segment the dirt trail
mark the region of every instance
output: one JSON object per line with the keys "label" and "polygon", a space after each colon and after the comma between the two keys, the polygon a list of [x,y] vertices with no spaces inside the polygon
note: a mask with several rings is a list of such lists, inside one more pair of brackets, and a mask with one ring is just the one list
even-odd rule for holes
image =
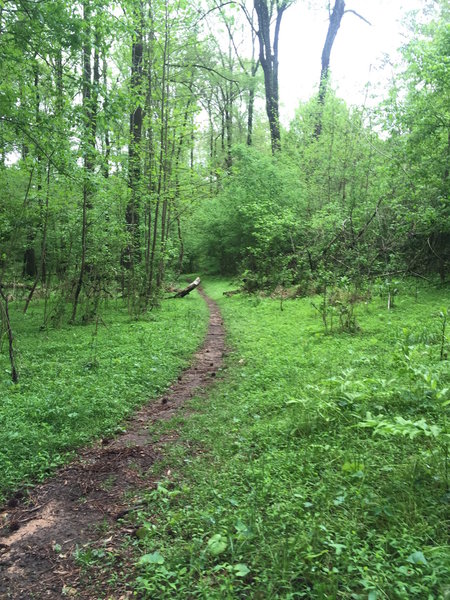
{"label": "dirt trail", "polygon": [[210,314],[209,328],[203,347],[196,353],[192,366],[181,374],[176,382],[159,399],[153,400],[136,413],[126,424],[126,432],[113,440],[101,440],[94,446],[80,451],[76,460],[60,470],[56,475],[43,484],[35,487],[25,499],[18,495],[12,499],[7,507],[0,508],[0,600],[60,600],[67,595],[75,595],[74,585],[77,581],[78,571],[71,556],[76,547],[105,537],[105,533],[130,507],[130,493],[143,488],[150,489],[157,484],[151,468],[163,453],[164,445],[174,440],[177,434],[166,435],[157,442],[150,441],[148,427],[156,421],[170,418],[188,398],[199,393],[211,383],[221,365],[225,349],[222,320],[218,307],[203,291],[199,290],[209,308]]}

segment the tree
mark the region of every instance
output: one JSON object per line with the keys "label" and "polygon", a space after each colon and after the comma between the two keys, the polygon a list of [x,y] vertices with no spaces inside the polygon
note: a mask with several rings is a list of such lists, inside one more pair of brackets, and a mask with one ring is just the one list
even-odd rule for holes
{"label": "tree", "polygon": [[404,69],[391,91],[390,98],[385,104],[385,126],[390,133],[388,144],[390,158],[389,165],[389,176],[395,183],[396,191],[394,204],[396,229],[403,236],[400,253],[410,270],[438,271],[441,281],[445,281],[450,262],[450,212],[449,207],[450,185],[450,113],[448,99],[450,95],[450,76],[448,59],[450,44],[450,32],[448,26],[450,14],[447,2],[437,4],[433,18],[426,25],[413,23],[411,27],[415,35],[402,49]]}
{"label": "tree", "polygon": [[[284,13],[291,3],[290,0],[254,0],[254,7],[257,15],[258,23],[258,29],[256,33],[259,43],[259,61],[263,70],[265,86],[266,106],[266,110],[269,123],[272,152],[274,154],[281,149],[281,140],[279,110],[278,60],[278,50],[281,21]],[[275,18],[274,27],[272,27],[272,21]]]}
{"label": "tree", "polygon": [[98,40],[95,47],[93,73],[92,72],[92,26],[91,22],[92,14],[92,8],[90,0],[83,0],[83,17],[84,29],[83,52],[82,101],[83,113],[82,144],[83,166],[84,170],[83,177],[83,189],[81,235],[81,254],[79,274],[75,289],[72,312],[71,321],[75,321],[79,298],[87,270],[88,232],[89,226],[89,213],[92,208],[93,184],[92,178],[95,166],[97,111],[98,89],[100,76],[99,67]]}
{"label": "tree", "polygon": [[315,134],[317,138],[320,135],[322,123],[322,108],[324,104],[328,84],[329,76],[330,57],[334,42],[342,21],[344,14],[349,12],[354,14],[363,20],[368,23],[366,19],[353,10],[345,10],[345,0],[335,0],[334,6],[329,18],[329,24],[325,41],[321,57],[321,71],[320,75],[318,99],[319,107],[319,111]]}
{"label": "tree", "polygon": [[130,112],[130,116],[128,152],[128,180],[130,191],[130,198],[128,202],[125,215],[127,228],[129,232],[129,240],[127,249],[125,250],[127,267],[133,270],[135,260],[139,254],[139,208],[140,200],[139,196],[142,173],[142,149],[141,144],[143,129],[143,67],[144,41],[143,37],[144,19],[144,6],[141,0],[135,8],[133,5],[133,21],[135,25],[133,36],[131,52],[131,67],[130,90],[132,108]]}

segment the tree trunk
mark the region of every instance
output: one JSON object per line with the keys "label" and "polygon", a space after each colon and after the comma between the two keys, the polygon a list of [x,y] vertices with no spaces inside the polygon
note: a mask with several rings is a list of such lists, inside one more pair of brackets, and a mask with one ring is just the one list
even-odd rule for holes
{"label": "tree trunk", "polygon": [[109,113],[109,104],[107,84],[107,61],[105,56],[103,56],[102,66],[103,88],[104,99],[103,104],[103,111],[105,115],[105,125],[104,142],[105,146],[103,164],[103,174],[105,178],[109,178],[109,161],[111,152],[111,148],[110,133],[108,121]]}
{"label": "tree trunk", "polygon": [[184,243],[182,234],[181,225],[180,215],[177,211],[176,216],[178,237],[180,246],[179,245],[178,266],[178,274],[180,275],[183,269],[184,251]]}
{"label": "tree trunk", "polygon": [[82,99],[84,130],[82,143],[83,149],[83,164],[84,170],[82,216],[81,245],[81,257],[79,274],[75,290],[72,313],[70,321],[75,322],[79,298],[84,282],[86,269],[88,226],[88,213],[92,206],[92,184],[90,180],[94,170],[95,143],[96,133],[97,101],[99,79],[98,58],[98,51],[96,51],[94,61],[94,82],[92,82],[91,56],[92,50],[90,24],[92,14],[90,0],[86,0],[83,4],[83,20],[87,28],[83,45],[83,80]]}
{"label": "tree trunk", "polygon": [[41,248],[41,257],[39,271],[37,268],[34,281],[24,306],[23,314],[26,314],[40,278],[44,284],[46,277],[46,263],[47,241],[48,220],[49,214],[49,206],[50,184],[51,163],[49,162],[47,166],[46,196],[45,203],[45,211],[43,219],[43,226]]}
{"label": "tree trunk", "polygon": [[37,273],[37,265],[35,249],[32,245],[34,241],[34,236],[28,231],[27,238],[27,247],[24,252],[23,273],[23,277],[35,277]]}
{"label": "tree trunk", "polygon": [[197,287],[200,285],[201,281],[199,277],[197,277],[194,281],[185,288],[179,292],[175,294],[174,298],[181,298],[186,296],[187,295]]}
{"label": "tree trunk", "polygon": [[321,57],[321,68],[319,88],[319,103],[323,105],[325,98],[329,74],[330,57],[333,45],[338,31],[340,27],[342,18],[345,10],[345,0],[335,0],[335,4],[329,20],[329,25],[326,38]]}
{"label": "tree trunk", "polygon": [[[254,82],[252,79],[251,86],[249,92],[248,106],[247,129],[247,146],[251,146],[253,142],[253,123],[254,103],[255,95]],[[253,68],[252,71],[253,73]]]}
{"label": "tree trunk", "polygon": [[135,39],[132,45],[131,81],[130,88],[133,103],[138,99],[135,109],[131,112],[129,130],[130,138],[128,154],[129,172],[128,183],[131,194],[126,210],[126,223],[129,234],[129,242],[126,252],[127,257],[125,263],[128,268],[132,268],[135,260],[139,253],[139,188],[141,179],[142,155],[141,145],[143,121],[143,109],[140,100],[142,95],[143,73],[143,3],[139,2],[139,13],[135,16],[137,23],[135,34]]}
{"label": "tree trunk", "polygon": [[329,19],[329,25],[321,58],[321,68],[318,99],[319,108],[315,130],[315,137],[318,138],[320,136],[322,128],[322,117],[328,83],[330,59],[332,48],[338,31],[340,27],[342,18],[345,10],[345,0],[335,0],[335,4]]}
{"label": "tree trunk", "polygon": [[[165,183],[167,167],[168,117],[168,67],[169,35],[168,8],[166,4],[165,19],[165,32],[162,61],[161,95],[160,110],[160,137],[159,141],[160,147],[159,157],[157,191],[156,189],[157,199],[155,208],[152,247],[151,251],[149,273],[148,291],[147,298],[151,297],[153,290],[153,281],[155,268],[156,248],[158,228],[158,220],[160,208],[162,203],[161,223],[160,254],[164,252],[165,219],[167,207],[167,199],[164,197],[161,203]],[[162,257],[160,255],[156,275],[156,288],[159,289],[162,279],[163,266],[161,263]]]}
{"label": "tree trunk", "polygon": [[9,354],[11,369],[11,378],[14,383],[18,383],[19,377],[17,369],[15,364],[14,343],[13,345],[14,339],[9,316],[9,303],[8,296],[4,293],[2,284],[0,282],[0,296],[3,301],[2,310],[2,321],[4,321],[8,338],[9,348]]}
{"label": "tree trunk", "polygon": [[250,23],[252,30],[252,56],[251,63],[250,82],[248,100],[247,130],[247,145],[251,146],[253,142],[253,126],[254,106],[255,96],[256,80],[256,76],[259,66],[259,60],[255,60],[255,37],[253,23],[253,19]]}
{"label": "tree trunk", "polygon": [[271,23],[272,15],[269,11],[267,0],[254,0],[254,6],[258,19],[258,30],[257,35],[259,42],[259,58],[264,74],[266,102],[266,110],[268,118],[270,131],[272,152],[274,154],[281,149],[281,139],[279,113],[278,59],[278,47],[281,22],[283,14],[287,7],[287,1],[277,2],[276,7],[277,12],[276,15],[273,43],[271,37]]}

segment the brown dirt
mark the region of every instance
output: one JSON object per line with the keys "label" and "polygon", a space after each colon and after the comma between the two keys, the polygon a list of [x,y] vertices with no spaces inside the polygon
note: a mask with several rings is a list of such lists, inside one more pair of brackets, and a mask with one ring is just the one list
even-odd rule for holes
{"label": "brown dirt", "polygon": [[222,320],[217,304],[199,290],[210,310],[209,329],[203,346],[196,354],[191,367],[183,372],[164,395],[144,406],[125,424],[126,432],[113,440],[101,440],[91,447],[80,451],[76,460],[64,467],[53,477],[41,485],[37,486],[24,498],[19,494],[10,500],[9,505],[0,509],[0,600],[60,600],[64,597],[93,598],[78,588],[80,570],[73,561],[73,553],[75,548],[107,538],[119,518],[129,511],[132,496],[140,490],[155,487],[156,481],[151,469],[162,456],[165,445],[176,440],[176,433],[165,435],[155,442],[150,439],[148,428],[157,421],[166,420],[173,416],[188,398],[199,394],[212,383],[221,364],[225,350]]}

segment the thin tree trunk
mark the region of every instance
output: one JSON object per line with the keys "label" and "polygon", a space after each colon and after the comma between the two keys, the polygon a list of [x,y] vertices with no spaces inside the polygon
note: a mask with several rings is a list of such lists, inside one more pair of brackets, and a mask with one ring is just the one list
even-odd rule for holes
{"label": "thin tree trunk", "polygon": [[232,154],[231,150],[232,146],[232,99],[231,94],[227,92],[225,108],[225,116],[226,138],[227,142],[226,147],[226,158],[225,165],[227,170],[230,170],[232,165]]}
{"label": "thin tree trunk", "polygon": [[146,208],[146,233],[145,256],[145,279],[143,293],[146,304],[148,300],[148,285],[150,274],[150,262],[152,238],[152,200],[155,189],[154,171],[155,165],[155,156],[153,130],[153,104],[152,100],[153,86],[153,43],[154,39],[152,6],[150,1],[149,6],[149,15],[150,30],[148,35],[147,50],[147,82],[146,105],[146,120],[147,136],[146,171],[148,198]]}
{"label": "thin tree trunk", "polygon": [[19,377],[18,371],[16,367],[15,361],[14,344],[14,339],[10,321],[9,312],[9,303],[8,296],[4,293],[2,285],[0,281],[0,297],[3,299],[2,314],[3,312],[2,319],[4,321],[8,338],[9,348],[9,354],[11,369],[11,378],[14,383],[18,383]]}
{"label": "thin tree trunk", "polygon": [[[96,127],[96,117],[98,86],[99,81],[98,52],[94,60],[94,80],[92,84],[91,54],[92,50],[90,29],[87,31],[83,46],[83,83],[82,98],[84,127],[83,152],[83,164],[84,168],[83,191],[81,244],[81,257],[79,274],[75,290],[72,313],[70,321],[75,322],[80,293],[83,286],[86,268],[88,229],[88,213],[92,206],[92,186],[89,180],[94,168],[94,162]],[[88,28],[91,17],[91,9],[90,0],[86,0],[83,4],[83,20]]]}
{"label": "thin tree trunk", "polygon": [[[33,232],[29,231],[27,234],[27,247],[24,254],[23,273],[23,277],[35,277],[37,273],[37,267],[36,256],[33,244],[35,236]],[[34,165],[32,169],[31,169],[23,206],[25,212],[28,207],[28,199],[33,179],[34,171]]]}
{"label": "thin tree trunk", "polygon": [[331,51],[345,11],[345,0],[335,0],[334,7],[329,20],[329,25],[321,58],[321,68],[318,99],[319,108],[315,130],[315,137],[318,138],[320,136],[322,128],[322,117],[329,77],[329,70]]}
{"label": "thin tree trunk", "polygon": [[247,146],[251,146],[253,142],[253,119],[254,105],[255,91],[253,85],[249,91],[248,109],[247,128]]}
{"label": "thin tree trunk", "polygon": [[[227,140],[226,169],[230,171],[232,164],[232,154],[231,150],[232,146],[232,138],[233,130],[232,126],[233,108],[233,98],[232,81],[226,83],[225,121]],[[228,64],[231,75],[233,72],[233,68],[231,40],[231,37],[228,50]]]}
{"label": "thin tree trunk", "polygon": [[[168,219],[168,201],[166,192],[167,190],[167,180],[169,171],[168,150],[168,107],[166,108],[163,128],[164,130],[164,142],[162,148],[164,148],[164,156],[162,166],[163,177],[162,180],[162,186],[159,192],[159,196],[163,192],[164,199],[162,204],[161,221],[160,253],[157,277],[157,289],[161,287],[164,278],[165,264],[165,254],[167,234],[166,230]],[[168,102],[169,94],[169,87],[167,83],[166,97]]]}
{"label": "thin tree trunk", "polygon": [[56,83],[57,97],[56,106],[57,116],[61,117],[63,110],[63,67],[62,48],[58,48],[58,54],[56,60]]}
{"label": "thin tree trunk", "polygon": [[278,48],[280,29],[282,17],[287,7],[287,1],[277,2],[277,10],[273,40],[272,45],[271,32],[271,20],[272,16],[269,11],[267,0],[254,0],[254,6],[258,19],[258,24],[259,28],[257,33],[260,51],[259,58],[264,74],[266,102],[266,111],[269,123],[272,151],[273,155],[281,149],[281,138],[279,114],[279,96],[278,73]]}
{"label": "thin tree trunk", "polygon": [[[178,274],[181,274],[184,255],[184,243],[182,235],[181,226],[180,214],[177,208],[177,200],[179,199],[180,195],[179,167],[183,145],[184,133],[187,127],[189,118],[189,111],[192,101],[192,94],[188,101],[184,117],[183,129],[179,139],[177,153],[175,163],[175,195],[174,202],[175,218],[177,225],[177,230],[180,247],[179,246],[178,267]],[[190,166],[192,172],[193,166],[192,144],[191,144],[190,154]],[[191,130],[191,143],[193,142],[192,135],[193,137],[193,130]]]}
{"label": "thin tree trunk", "polygon": [[182,233],[180,215],[178,211],[176,214],[177,228],[179,243],[178,267],[178,275],[180,275],[182,271],[183,267],[184,253],[184,243]]}
{"label": "thin tree trunk", "polygon": [[105,178],[109,178],[109,162],[111,151],[111,144],[109,126],[108,122],[109,116],[109,103],[107,83],[107,62],[105,54],[103,57],[102,64],[103,92],[104,96],[103,107],[103,111],[105,115],[105,127],[104,140],[105,148],[103,164],[103,174]]}
{"label": "thin tree trunk", "polygon": [[39,281],[41,279],[44,284],[46,276],[46,262],[47,240],[48,221],[49,213],[49,205],[50,183],[51,164],[49,160],[47,167],[46,193],[45,206],[45,212],[43,220],[43,227],[41,249],[41,257],[39,270],[38,270],[24,307],[23,313],[26,314],[27,311]]}
{"label": "thin tree trunk", "polygon": [[[159,211],[161,203],[161,195],[163,187],[163,180],[165,176],[165,171],[167,167],[167,137],[168,111],[166,91],[167,77],[167,61],[169,40],[168,23],[168,9],[166,3],[165,24],[165,35],[162,61],[163,67],[161,85],[161,113],[160,140],[159,167],[157,189],[157,200],[155,208],[152,246],[151,250],[148,287],[148,297],[151,297],[153,290],[153,283],[158,226]],[[166,199],[164,199],[163,205],[161,226],[162,236],[164,236],[166,203]],[[156,287],[159,288],[160,283],[160,267],[157,273]],[[161,244],[161,251],[164,239],[162,237]]]}
{"label": "thin tree trunk", "polygon": [[[38,273],[34,244],[36,236],[36,233],[33,227],[28,226],[27,237],[26,235],[27,244],[24,252],[23,265],[23,276],[36,277]],[[37,129],[39,129],[40,123],[40,102],[39,79],[39,67],[36,62],[33,67],[34,73],[34,86],[35,108],[35,120]],[[41,163],[42,159],[40,151],[36,150],[36,156],[38,167],[37,196],[40,201],[42,188],[41,177]],[[27,147],[25,152],[28,154],[28,149]],[[25,206],[26,209],[28,202]]]}
{"label": "thin tree trunk", "polygon": [[138,256],[139,252],[139,189],[142,171],[142,152],[141,145],[143,121],[143,111],[142,104],[139,100],[142,95],[143,73],[143,3],[139,2],[139,12],[135,17],[137,21],[134,40],[132,48],[131,83],[131,94],[134,102],[138,99],[137,105],[130,115],[130,123],[129,130],[130,138],[128,156],[128,164],[129,174],[128,183],[131,194],[126,210],[126,223],[129,234],[129,243],[126,251],[127,257],[125,266],[133,269],[135,260]]}

